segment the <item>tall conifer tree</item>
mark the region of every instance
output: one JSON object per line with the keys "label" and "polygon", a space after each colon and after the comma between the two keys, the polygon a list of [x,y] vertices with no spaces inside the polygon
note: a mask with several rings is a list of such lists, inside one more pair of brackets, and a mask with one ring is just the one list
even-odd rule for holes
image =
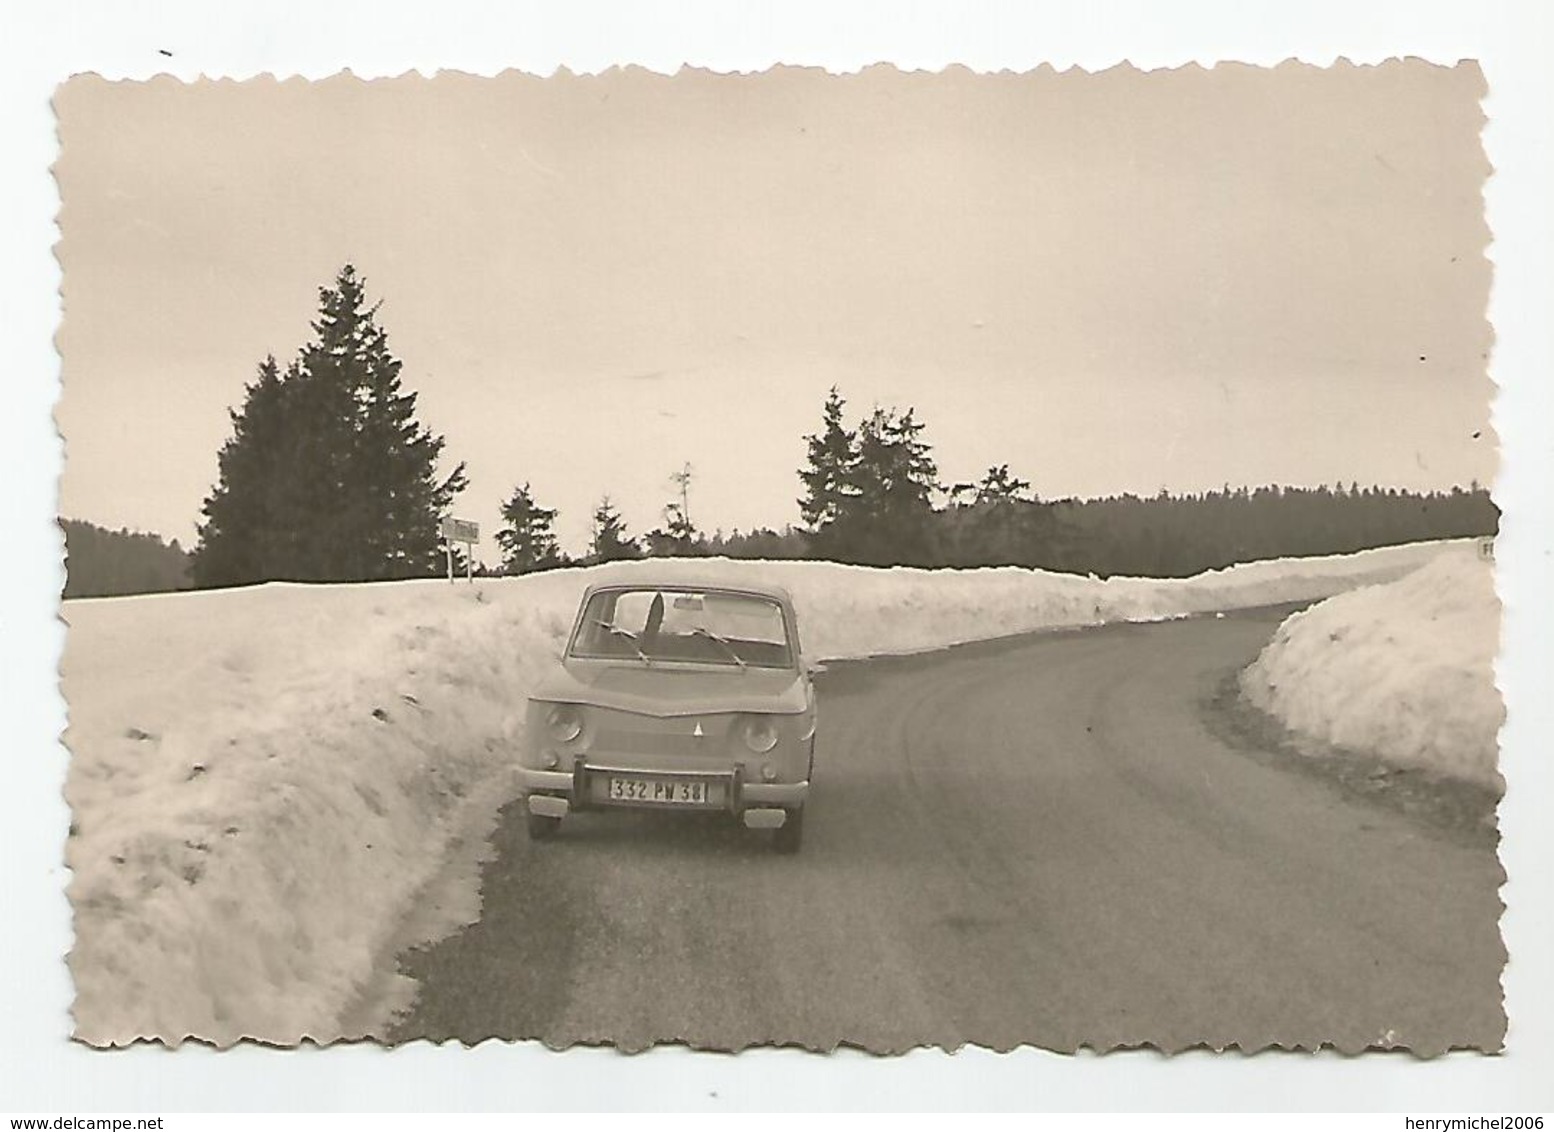
{"label": "tall conifer tree", "polygon": [[503,571],[508,574],[519,574],[561,565],[562,560],[553,525],[558,511],[539,506],[532,496],[530,485],[526,482],[515,489],[502,508],[501,515],[505,525],[494,536],[503,553]]}
{"label": "tall conifer tree", "polygon": [[641,548],[635,539],[630,536],[622,518],[607,495],[601,500],[593,515],[593,532],[590,552],[593,562],[600,562],[641,557]]}
{"label": "tall conifer tree", "polygon": [[928,444],[920,438],[925,426],[916,420],[912,407],[900,414],[896,410],[876,408],[857,431],[857,455],[851,479],[859,504],[849,526],[854,560],[871,565],[926,565],[930,554],[933,493],[938,490],[937,467]]}
{"label": "tall conifer tree", "polygon": [[858,458],[855,435],[843,425],[843,412],[846,403],[836,386],[832,386],[823,407],[822,427],[818,433],[806,435],[807,465],[798,474],[805,491],[799,502],[800,512],[816,557],[845,559],[849,549],[846,538],[847,521],[855,507],[857,491],[853,481]]}
{"label": "tall conifer tree", "polygon": [[436,465],[445,441],[415,420],[416,394],[402,390],[400,361],[389,352],[386,333],[376,322],[377,307],[368,307],[364,282],[348,264],[330,287],[320,288],[319,316],[311,325],[315,336],[282,376],[271,358],[261,368],[258,382],[248,387],[243,409],[232,413],[233,433],[219,456],[220,478],[205,506],[193,571],[200,585],[224,585],[284,578],[311,581],[360,581],[423,576],[437,572],[440,553],[438,522],[467,483],[462,463],[447,478],[439,478]]}

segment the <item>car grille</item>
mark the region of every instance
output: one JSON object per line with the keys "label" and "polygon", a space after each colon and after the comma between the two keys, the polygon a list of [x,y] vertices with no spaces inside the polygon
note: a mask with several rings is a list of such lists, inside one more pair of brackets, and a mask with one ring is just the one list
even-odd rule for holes
{"label": "car grille", "polygon": [[[643,716],[602,720],[590,746],[590,755],[631,754],[689,756],[699,755],[716,756],[726,753],[733,718],[727,715],[658,718]],[[699,738],[693,733],[699,724],[702,734]]]}
{"label": "car grille", "polygon": [[600,730],[591,747],[592,754],[631,753],[681,755],[710,754],[721,753],[725,746],[723,739],[709,734],[700,740],[684,733],[638,732],[619,730]]}

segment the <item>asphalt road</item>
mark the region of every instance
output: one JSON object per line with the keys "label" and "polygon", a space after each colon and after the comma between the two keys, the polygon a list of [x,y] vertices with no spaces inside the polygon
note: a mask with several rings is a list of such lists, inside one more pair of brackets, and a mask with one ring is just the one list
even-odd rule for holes
{"label": "asphalt road", "polygon": [[400,967],[423,983],[418,1003],[391,1038],[539,1038],[553,1045],[608,1041],[632,1050],[666,1040],[724,1049],[765,1042],[896,1051],[917,1045],[1073,1048],[1152,1044],[1163,1048],[1404,1045],[1424,1054],[1460,1046],[1498,1048],[1505,1028],[1500,1004],[1499,869],[1495,853],[1226,745],[1205,719],[1205,705],[1228,673],[1252,659],[1279,621],[1276,612],[1018,638],[918,657],[843,665],[822,676],[820,742],[803,852],[792,858],[771,853],[766,836],[700,817],[604,814],[574,815],[553,843],[529,844],[516,806],[496,833],[498,856],[485,870],[483,919],[432,948],[402,955]]}

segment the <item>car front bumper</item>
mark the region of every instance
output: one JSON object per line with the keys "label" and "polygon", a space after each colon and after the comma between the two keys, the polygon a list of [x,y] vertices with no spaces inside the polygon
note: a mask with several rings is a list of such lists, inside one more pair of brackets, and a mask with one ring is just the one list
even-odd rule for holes
{"label": "car front bumper", "polygon": [[[786,812],[803,807],[809,791],[809,782],[746,781],[737,769],[729,772],[683,771],[593,766],[581,760],[570,770],[549,770],[518,766],[517,771],[520,788],[530,812],[559,818],[577,810],[627,808],[728,812],[740,817],[748,826],[772,828],[781,825]],[[612,773],[636,774],[656,778],[690,778],[715,780],[724,784],[719,804],[687,806],[600,800],[590,788],[591,778]]]}

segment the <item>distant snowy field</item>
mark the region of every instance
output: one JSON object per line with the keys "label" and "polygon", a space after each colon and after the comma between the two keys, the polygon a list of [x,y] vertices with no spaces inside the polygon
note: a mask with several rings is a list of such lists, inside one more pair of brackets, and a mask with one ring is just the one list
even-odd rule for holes
{"label": "distant snowy field", "polygon": [[1240,681],[1247,698],[1294,730],[1336,746],[1366,751],[1392,762],[1483,785],[1498,786],[1497,737],[1504,715],[1493,672],[1501,623],[1491,564],[1464,553],[1447,554],[1401,579],[1339,595],[1288,618],[1255,663],[1244,672]]}
{"label": "distant snowy field", "polygon": [[77,940],[72,955],[77,1035],[94,1044],[119,1044],[152,1034],[176,1041],[191,1033],[225,1045],[246,1036],[280,1043],[351,1036],[346,1015],[377,991],[412,916],[420,937],[434,937],[478,916],[478,873],[469,847],[483,843],[513,791],[508,769],[527,690],[561,650],[583,585],[597,578],[646,574],[779,582],[795,593],[807,656],[818,659],[910,652],[1015,633],[1126,620],[1147,620],[1322,597],[1401,577],[1423,564],[1472,555],[1470,542],[1413,545],[1329,558],[1259,562],[1179,580],[1094,579],[1017,569],[936,572],[730,560],[632,563],[501,580],[337,586],[270,585],[240,590],[69,602],[63,674],[72,756],[65,790],[75,818],[67,850]]}

